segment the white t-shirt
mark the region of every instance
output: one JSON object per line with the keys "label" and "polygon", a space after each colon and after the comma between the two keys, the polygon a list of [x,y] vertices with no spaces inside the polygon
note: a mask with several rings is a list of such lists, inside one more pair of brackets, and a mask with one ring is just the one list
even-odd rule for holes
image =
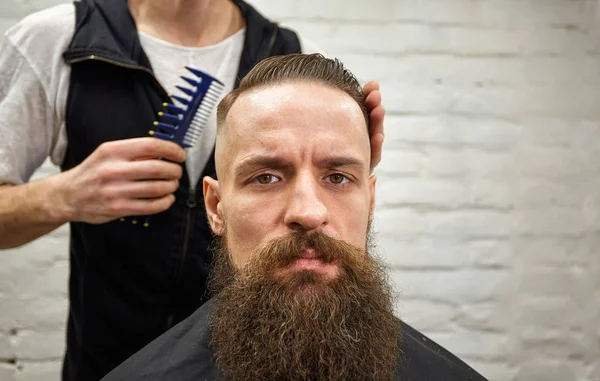
{"label": "white t-shirt", "polygon": [[[70,43],[74,32],[75,20],[75,7],[71,4],[63,4],[29,15],[7,31],[0,46],[0,183],[21,184],[27,182],[35,170],[49,157],[54,164],[61,165],[68,145],[65,124],[66,105],[70,76],[70,66],[63,61],[62,54]],[[182,66],[192,64],[225,83],[224,96],[233,89],[245,38],[245,28],[213,46],[193,48],[174,45],[140,32],[139,36],[143,48],[149,59],[159,83],[169,92],[177,84],[181,84]],[[191,184],[197,184],[203,169],[213,151],[216,134],[216,109],[194,147],[188,150],[186,165]],[[319,52],[315,46],[300,40],[303,52]]]}

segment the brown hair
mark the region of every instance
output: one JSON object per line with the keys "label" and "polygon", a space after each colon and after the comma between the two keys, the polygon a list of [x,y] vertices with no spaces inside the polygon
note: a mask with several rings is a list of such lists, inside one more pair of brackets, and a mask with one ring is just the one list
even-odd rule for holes
{"label": "brown hair", "polygon": [[267,58],[256,65],[242,80],[239,88],[226,95],[217,107],[217,123],[220,127],[225,120],[232,106],[240,95],[250,90],[265,86],[293,81],[308,81],[321,83],[342,91],[346,93],[356,101],[363,113],[367,127],[369,126],[369,119],[362,88],[357,79],[338,59],[329,59],[320,54],[292,54]]}

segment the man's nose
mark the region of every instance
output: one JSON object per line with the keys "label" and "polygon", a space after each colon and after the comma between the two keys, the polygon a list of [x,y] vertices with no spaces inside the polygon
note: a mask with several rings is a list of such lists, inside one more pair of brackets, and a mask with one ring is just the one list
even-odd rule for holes
{"label": "man's nose", "polygon": [[288,207],[284,219],[284,223],[291,229],[295,231],[303,231],[307,232],[320,229],[326,225],[329,221],[328,210],[321,198],[321,190],[319,181],[311,175],[298,176],[292,186],[288,195]]}

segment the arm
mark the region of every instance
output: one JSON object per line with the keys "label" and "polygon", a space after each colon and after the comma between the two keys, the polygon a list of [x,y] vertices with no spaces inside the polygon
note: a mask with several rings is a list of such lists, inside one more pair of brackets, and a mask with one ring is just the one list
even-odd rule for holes
{"label": "arm", "polygon": [[[149,137],[108,142],[101,145],[81,164],[68,171],[37,181],[20,185],[0,185],[0,249],[12,248],[29,242],[49,232],[68,221],[78,221],[97,224],[107,222],[124,216],[156,214],[169,208],[175,200],[173,193],[178,187],[183,168],[175,162],[183,162],[185,158],[185,151],[175,143]],[[167,160],[157,160],[158,156]]]}
{"label": "arm", "polygon": [[55,229],[67,221],[67,217],[51,202],[54,182],[57,175],[45,179],[21,185],[0,185],[0,249],[6,249],[20,246],[44,235]]}

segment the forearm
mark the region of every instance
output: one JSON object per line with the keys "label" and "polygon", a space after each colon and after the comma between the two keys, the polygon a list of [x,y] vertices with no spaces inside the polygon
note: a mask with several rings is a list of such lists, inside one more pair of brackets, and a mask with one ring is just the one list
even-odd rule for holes
{"label": "forearm", "polygon": [[18,247],[34,240],[54,230],[69,220],[68,214],[57,200],[57,175],[48,178],[20,185],[0,185],[0,250]]}

